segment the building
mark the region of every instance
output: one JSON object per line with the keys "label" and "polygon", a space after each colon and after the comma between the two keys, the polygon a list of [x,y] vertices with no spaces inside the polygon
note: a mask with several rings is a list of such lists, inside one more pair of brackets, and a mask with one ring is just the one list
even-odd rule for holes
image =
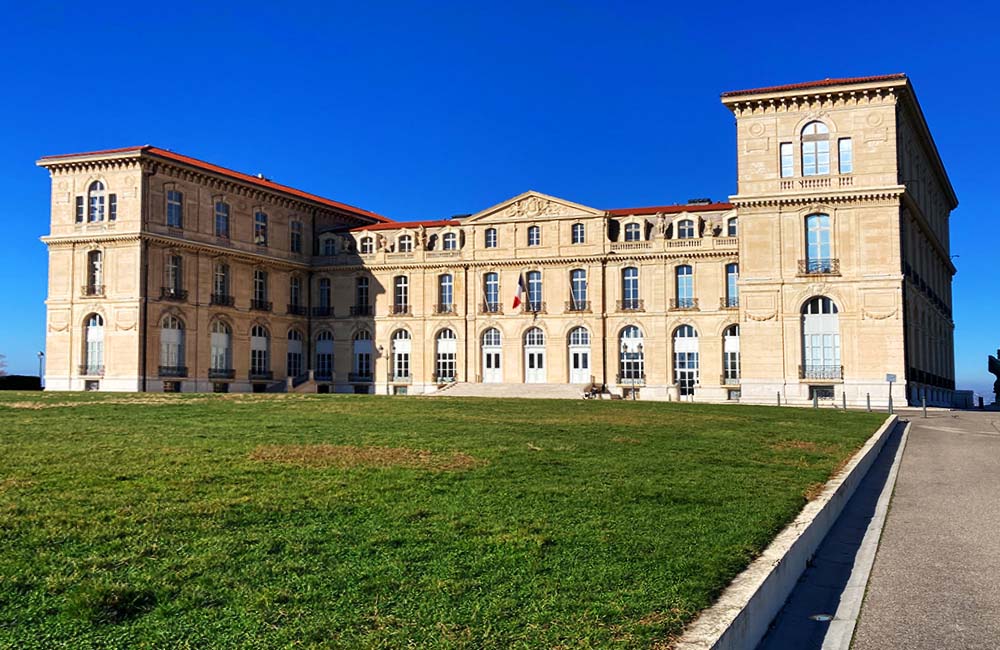
{"label": "building", "polygon": [[737,192],[724,204],[699,199],[686,204],[602,210],[531,191],[466,217],[420,222],[400,221],[151,146],[41,158],[53,181],[47,314],[48,390],[430,392],[451,382],[603,384],[616,393],[647,399],[804,403],[816,398],[887,404],[891,384],[893,400],[950,405],[954,392],[949,215],[958,203],[909,81],[904,75],[884,75],[723,93],[722,102],[736,118]]}

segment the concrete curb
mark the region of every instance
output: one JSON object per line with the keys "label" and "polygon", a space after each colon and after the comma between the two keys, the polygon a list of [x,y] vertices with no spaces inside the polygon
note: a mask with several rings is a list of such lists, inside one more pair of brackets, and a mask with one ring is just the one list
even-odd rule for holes
{"label": "concrete curb", "polygon": [[807,504],[792,523],[779,533],[762,554],[728,586],[716,603],[704,611],[688,628],[675,646],[676,650],[751,650],[757,646],[796,585],[810,560],[875,460],[898,421],[898,415],[891,415],[851,459],[840,473],[828,482],[820,496]]}
{"label": "concrete curb", "polygon": [[912,423],[906,423],[893,463],[877,503],[871,520],[857,553],[851,574],[842,594],[840,603],[822,644],[822,650],[846,650],[850,648],[885,523],[898,474],[899,468]]}

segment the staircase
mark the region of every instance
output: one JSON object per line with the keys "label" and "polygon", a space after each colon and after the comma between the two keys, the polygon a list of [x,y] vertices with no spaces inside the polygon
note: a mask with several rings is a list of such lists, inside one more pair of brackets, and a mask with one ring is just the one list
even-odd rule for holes
{"label": "staircase", "polygon": [[583,391],[586,385],[562,384],[484,383],[473,383],[457,382],[428,396],[465,397],[520,398],[553,399],[581,399]]}

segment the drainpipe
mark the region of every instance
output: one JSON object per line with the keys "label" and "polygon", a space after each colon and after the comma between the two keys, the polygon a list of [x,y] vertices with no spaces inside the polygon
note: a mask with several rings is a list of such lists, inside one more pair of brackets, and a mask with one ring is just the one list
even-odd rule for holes
{"label": "drainpipe", "polygon": [[602,341],[601,340],[602,360],[602,388],[606,387],[608,383],[607,328],[607,310],[606,269],[607,259],[601,259],[601,292],[602,290],[601,313]]}
{"label": "drainpipe", "polygon": [[[149,293],[148,282],[149,241],[142,237],[141,260],[141,301],[142,305],[141,324],[140,368],[141,376],[141,392],[147,392],[147,355],[148,333],[148,297]],[[140,228],[140,234],[146,230],[150,211],[149,201],[150,201],[149,183],[148,179],[157,173],[155,164],[151,164],[148,171],[142,171]]]}
{"label": "drainpipe", "polygon": [[464,331],[464,338],[466,350],[463,356],[465,360],[463,364],[464,368],[463,375],[466,382],[469,382],[469,367],[470,347],[469,334],[470,294],[468,280],[468,265],[463,265],[463,289],[465,296]]}

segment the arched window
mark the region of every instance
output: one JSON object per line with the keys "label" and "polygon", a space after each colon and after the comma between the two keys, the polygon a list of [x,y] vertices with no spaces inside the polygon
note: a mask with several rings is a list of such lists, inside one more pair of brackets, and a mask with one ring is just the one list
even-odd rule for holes
{"label": "arched window", "polygon": [[622,329],[619,336],[619,347],[620,351],[618,384],[643,384],[645,379],[644,368],[644,337],[642,331],[636,325],[629,325]]}
{"label": "arched window", "polygon": [[727,237],[738,237],[738,217],[732,217],[727,220]]}
{"label": "arched window", "polygon": [[160,362],[159,375],[164,376],[186,376],[187,372],[185,365],[185,335],[184,326],[181,320],[175,316],[168,314],[162,319],[160,337]]}
{"label": "arched window", "polygon": [[823,122],[813,121],[805,125],[801,131],[802,147],[802,169],[803,176],[827,175],[830,171],[830,156],[829,129]]}
{"label": "arched window", "polygon": [[104,318],[99,314],[93,313],[85,319],[84,332],[84,340],[85,344],[81,374],[98,376],[104,374]]}
{"label": "arched window", "polygon": [[499,330],[495,328],[488,328],[483,334],[482,338],[484,346],[501,346],[501,334]]}
{"label": "arched window", "polygon": [[361,238],[360,243],[360,253],[366,255],[374,253],[374,242],[372,237],[368,236]]}
{"label": "arched window", "polygon": [[637,267],[626,267],[622,269],[622,298],[620,308],[626,311],[642,310],[642,302],[639,296],[639,271]]}
{"label": "arched window", "polygon": [[590,345],[590,335],[588,330],[584,327],[577,327],[570,331],[568,339],[570,345]]}
{"label": "arched window", "polygon": [[93,250],[88,253],[87,258],[87,284],[84,290],[85,295],[96,296],[103,295],[104,291],[103,280],[103,255],[101,251],[97,250]]}
{"label": "arched window", "polygon": [[624,241],[629,242],[639,241],[642,239],[641,234],[641,225],[635,222],[626,224],[624,231]]}
{"label": "arched window", "polygon": [[287,359],[286,374],[290,377],[298,377],[303,374],[303,338],[301,333],[294,329],[288,331]]}
{"label": "arched window", "polygon": [[411,336],[408,331],[400,329],[395,332],[392,337],[393,372],[392,381],[401,382],[405,382],[410,380],[410,368]]}
{"label": "arched window", "polygon": [[528,226],[527,233],[527,246],[540,246],[541,243],[540,238],[540,227],[536,225]]}
{"label": "arched window", "polygon": [[740,381],[740,350],[739,325],[734,324],[724,330],[723,335],[723,383],[726,385],[739,385]]}
{"label": "arched window", "polygon": [[675,309],[694,309],[696,306],[696,301],[694,297],[693,280],[693,268],[689,265],[678,265],[675,270],[675,292],[676,290],[675,305]]}
{"label": "arched window", "polygon": [[353,375],[350,379],[353,381],[368,382],[372,381],[372,363],[373,347],[370,333],[366,330],[360,330],[354,335],[353,344]]}
{"label": "arched window", "polygon": [[690,239],[696,237],[696,230],[694,221],[690,219],[685,219],[678,222],[677,227],[677,239]]}
{"label": "arched window", "polygon": [[209,372],[209,377],[232,378],[232,336],[231,329],[224,321],[216,320],[212,323],[210,339],[211,355],[211,365]]}
{"label": "arched window", "polygon": [[451,313],[455,311],[454,302],[454,277],[450,274],[443,274],[438,277],[438,298],[437,313]]}
{"label": "arched window", "polygon": [[495,272],[486,272],[483,277],[484,302],[483,313],[498,313],[500,310],[500,295],[499,274]]}
{"label": "arched window", "polygon": [[584,224],[580,223],[575,223],[572,226],[571,234],[572,232],[572,244],[581,244],[585,243],[585,228]]}
{"label": "arched window", "polygon": [[254,218],[254,242],[256,245],[265,247],[268,246],[268,215],[262,211],[256,211]]}
{"label": "arched window", "polygon": [[835,266],[832,257],[832,229],[829,215],[823,214],[813,214],[806,217],[805,225],[806,233],[806,243],[807,255],[805,272],[811,274],[829,273],[834,272]]}
{"label": "arched window", "polygon": [[802,333],[803,367],[801,375],[803,379],[837,379],[842,378],[838,307],[830,298],[821,296],[807,301],[802,309]]}
{"label": "arched window", "polygon": [[413,251],[413,236],[406,234],[399,236],[398,243],[398,252],[403,253],[409,253]]}
{"label": "arched window", "polygon": [[316,339],[316,364],[314,376],[318,379],[328,380],[332,379],[334,354],[334,339],[332,333],[328,331],[324,331],[319,333]]}
{"label": "arched window", "polygon": [[259,324],[254,324],[251,329],[251,361],[250,368],[251,378],[261,378],[270,379],[270,336],[267,328]]}
{"label": "arched window", "polygon": [[585,269],[575,269],[570,271],[571,289],[571,300],[569,306],[569,311],[586,311],[590,309],[588,298],[587,273]]}
{"label": "arched window", "polygon": [[500,331],[495,328],[489,328],[483,332],[481,349],[482,359],[482,381],[485,383],[497,383],[502,381],[501,358],[502,358],[501,337]]}
{"label": "arched window", "polygon": [[409,304],[408,300],[409,292],[408,277],[404,275],[394,277],[394,292],[393,313],[398,314],[405,314],[409,312]]}
{"label": "arched window", "polygon": [[436,381],[440,383],[456,381],[457,338],[454,331],[450,329],[444,329],[439,332],[436,338],[436,358],[435,371]]}
{"label": "arched window", "polygon": [[726,293],[723,306],[727,308],[737,308],[739,305],[738,288],[739,268],[737,263],[731,263],[726,265],[725,269],[726,275]]}
{"label": "arched window", "polygon": [[695,387],[699,380],[699,343],[697,333],[691,325],[682,325],[675,330],[673,338],[674,354],[674,380],[678,387],[680,396],[693,396]]}
{"label": "arched window", "polygon": [[443,235],[442,240],[442,246],[443,250],[458,250],[458,238],[457,234],[452,232],[448,232]]}
{"label": "arched window", "polygon": [[88,222],[96,222],[103,221],[105,217],[105,185],[100,181],[95,181],[88,187],[88,204],[89,208],[88,215]]}
{"label": "arched window", "polygon": [[497,229],[492,227],[486,229],[484,235],[485,240],[484,242],[485,248],[496,248],[498,245]]}
{"label": "arched window", "polygon": [[545,344],[545,336],[543,330],[534,326],[525,332],[525,346],[540,346]]}
{"label": "arched window", "polygon": [[526,274],[527,278],[527,302],[525,305],[525,310],[531,312],[538,312],[543,311],[542,275],[540,271],[530,271]]}

